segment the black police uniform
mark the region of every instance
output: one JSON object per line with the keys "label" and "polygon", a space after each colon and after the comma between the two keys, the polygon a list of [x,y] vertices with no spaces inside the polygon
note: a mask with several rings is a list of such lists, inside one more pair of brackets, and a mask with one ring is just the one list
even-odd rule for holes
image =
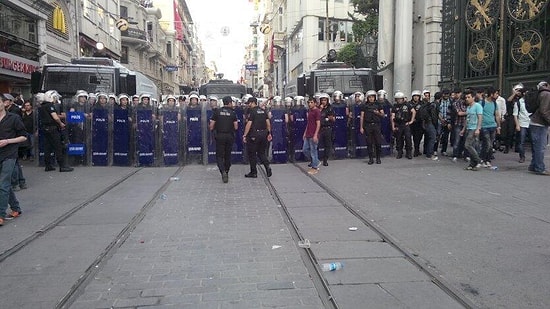
{"label": "black police uniform", "polygon": [[396,143],[397,157],[398,159],[402,158],[403,154],[403,147],[405,144],[406,156],[408,159],[412,159],[412,147],[411,128],[407,123],[411,122],[412,116],[412,105],[406,102],[401,103],[397,103],[392,107],[392,111],[395,130],[394,132],[394,136],[396,139]]}
{"label": "black police uniform", "polygon": [[268,146],[267,136],[269,135],[266,122],[268,116],[266,111],[256,106],[256,107],[249,109],[248,121],[251,121],[251,127],[246,137],[247,141],[247,148],[250,170],[248,177],[257,177],[257,158],[259,157],[261,163],[265,168],[269,177],[271,172],[266,154],[266,150]]}
{"label": "black police uniform", "polygon": [[238,120],[235,112],[231,107],[226,105],[213,111],[213,114],[211,120],[216,122],[214,129],[216,133],[215,137],[216,143],[216,153],[217,165],[220,171],[220,173],[229,172],[231,165],[231,153],[235,138],[235,132],[234,123]]}
{"label": "black police uniform", "polygon": [[321,145],[323,145],[324,149],[323,158],[322,158],[324,167],[328,165],[328,159],[331,154],[332,156],[333,146],[333,121],[329,120],[335,116],[334,112],[329,103],[326,107],[321,109],[321,121],[320,136],[319,141]]}
{"label": "black police uniform", "polygon": [[422,99],[417,102],[415,102],[411,100],[410,102],[411,106],[415,109],[417,115],[413,124],[411,124],[411,133],[413,138],[414,154],[415,157],[419,156],[421,152],[420,151],[420,143],[424,134],[424,130],[423,126],[422,121],[419,116],[419,111],[423,103]]}
{"label": "black police uniform", "polygon": [[362,106],[363,118],[363,128],[366,136],[369,156],[369,164],[374,164],[373,157],[376,152],[376,163],[380,165],[381,147],[382,142],[381,131],[381,116],[375,115],[375,111],[383,112],[383,107],[377,102],[372,103],[368,102]]}
{"label": "black police uniform", "polygon": [[64,160],[60,130],[57,123],[50,114],[56,112],[54,105],[50,102],[43,102],[39,109],[39,118],[44,134],[44,154],[45,170],[50,171],[55,169],[52,165],[51,151],[53,150],[57,161],[61,171],[72,171],[72,168],[67,166]]}

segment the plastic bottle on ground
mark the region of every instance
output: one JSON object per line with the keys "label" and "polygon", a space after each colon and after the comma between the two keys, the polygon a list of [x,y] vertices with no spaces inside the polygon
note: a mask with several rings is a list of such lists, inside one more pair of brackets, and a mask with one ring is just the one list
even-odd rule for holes
{"label": "plastic bottle on ground", "polygon": [[343,263],[339,262],[334,262],[330,263],[325,263],[321,265],[321,268],[323,272],[339,270],[343,268]]}

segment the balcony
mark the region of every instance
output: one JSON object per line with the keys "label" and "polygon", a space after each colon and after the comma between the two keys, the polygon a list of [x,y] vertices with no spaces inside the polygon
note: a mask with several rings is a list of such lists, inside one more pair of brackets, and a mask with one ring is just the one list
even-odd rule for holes
{"label": "balcony", "polygon": [[123,43],[136,44],[140,44],[148,41],[147,39],[147,35],[146,31],[135,28],[134,28],[129,27],[127,31],[121,31],[121,38]]}

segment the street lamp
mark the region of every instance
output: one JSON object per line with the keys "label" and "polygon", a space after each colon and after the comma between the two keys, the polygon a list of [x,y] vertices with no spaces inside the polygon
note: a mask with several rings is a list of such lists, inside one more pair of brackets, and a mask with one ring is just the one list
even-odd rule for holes
{"label": "street lamp", "polygon": [[367,66],[376,69],[376,55],[377,43],[376,38],[370,34],[366,36],[365,36],[361,44],[361,50],[366,59],[367,63]]}

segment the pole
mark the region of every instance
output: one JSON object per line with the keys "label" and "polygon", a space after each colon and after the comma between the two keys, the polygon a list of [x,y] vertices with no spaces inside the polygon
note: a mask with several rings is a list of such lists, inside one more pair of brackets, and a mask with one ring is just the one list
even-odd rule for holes
{"label": "pole", "polygon": [[326,0],[326,17],[325,21],[326,25],[326,51],[327,55],[330,48],[330,32],[329,13],[329,0]]}

